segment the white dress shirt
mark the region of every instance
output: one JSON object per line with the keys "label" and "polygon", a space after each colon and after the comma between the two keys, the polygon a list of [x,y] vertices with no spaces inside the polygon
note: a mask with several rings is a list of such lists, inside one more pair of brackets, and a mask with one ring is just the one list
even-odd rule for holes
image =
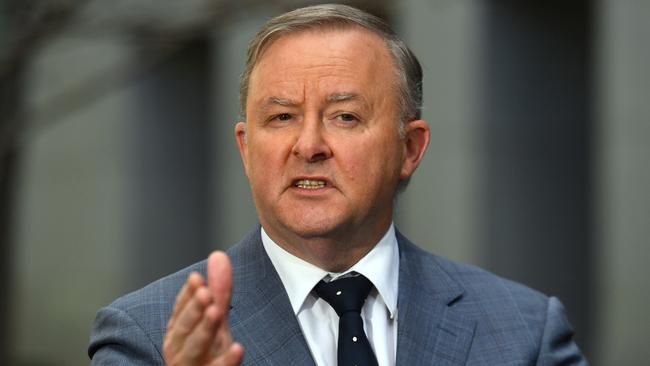
{"label": "white dress shirt", "polygon": [[371,251],[348,270],[342,273],[330,273],[287,252],[273,241],[262,228],[261,235],[264,248],[276,270],[286,290],[293,309],[317,366],[337,366],[338,316],[332,307],[325,301],[310,292],[321,279],[329,276],[334,279],[352,272],[360,273],[370,280],[375,287],[370,293],[362,309],[361,316],[364,321],[364,329],[380,366],[395,366],[397,341],[397,308],[399,257],[397,242],[393,223],[387,232]]}

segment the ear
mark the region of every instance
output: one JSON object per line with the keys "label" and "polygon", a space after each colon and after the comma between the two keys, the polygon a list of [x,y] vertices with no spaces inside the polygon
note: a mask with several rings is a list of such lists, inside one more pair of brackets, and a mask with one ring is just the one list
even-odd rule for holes
{"label": "ear", "polygon": [[429,144],[430,138],[430,129],[428,123],[423,120],[416,120],[408,122],[405,126],[404,147],[404,153],[400,177],[401,180],[405,180],[412,176],[422,160]]}
{"label": "ear", "polygon": [[247,176],[249,176],[248,163],[247,135],[247,126],[246,122],[238,122],[235,126],[235,136],[238,147],[244,168]]}

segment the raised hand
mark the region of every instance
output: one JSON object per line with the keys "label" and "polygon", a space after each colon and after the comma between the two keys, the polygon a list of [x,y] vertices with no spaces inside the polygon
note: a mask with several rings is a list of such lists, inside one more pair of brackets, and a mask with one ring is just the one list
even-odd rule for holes
{"label": "raised hand", "polygon": [[232,270],[230,262],[226,254],[222,252],[213,252],[208,259],[208,285],[200,274],[192,273],[178,295],[173,313],[168,325],[163,345],[163,352],[167,364],[173,366],[205,365],[216,366],[233,366],[241,364],[244,350],[240,344],[233,342],[229,328],[228,317],[232,292]]}

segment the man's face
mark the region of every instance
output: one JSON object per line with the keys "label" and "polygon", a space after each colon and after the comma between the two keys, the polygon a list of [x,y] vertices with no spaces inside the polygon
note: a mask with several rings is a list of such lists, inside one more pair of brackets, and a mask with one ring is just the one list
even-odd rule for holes
{"label": "man's face", "polygon": [[246,123],[239,123],[236,128],[238,143],[261,223],[272,238],[281,244],[290,245],[291,240],[317,238],[351,238],[361,232],[378,239],[388,227],[392,219],[393,199],[398,181],[412,175],[426,147],[414,153],[408,138],[402,139],[398,133],[399,115],[395,70],[392,59],[383,41],[371,32],[356,28],[343,30],[307,31],[279,38],[267,48],[251,74],[247,102]]}

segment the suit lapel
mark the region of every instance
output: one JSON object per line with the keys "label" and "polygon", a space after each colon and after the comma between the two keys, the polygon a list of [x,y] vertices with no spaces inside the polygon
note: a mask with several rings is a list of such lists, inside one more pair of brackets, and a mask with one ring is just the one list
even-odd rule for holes
{"label": "suit lapel", "polygon": [[454,309],[453,304],[462,297],[463,289],[433,260],[428,260],[431,256],[423,252],[399,233],[397,234],[400,253],[399,291],[398,300],[398,328],[397,365],[465,365],[475,329],[475,321],[467,318]]}
{"label": "suit lapel", "polygon": [[244,344],[245,350],[244,365],[315,365],[307,344],[291,306],[283,285],[264,249],[261,242],[260,232],[259,228],[246,237],[241,244],[229,253],[233,262],[234,284],[230,323],[234,339]]}
{"label": "suit lapel", "polygon": [[[464,316],[454,309],[454,303],[460,300],[463,290],[429,255],[413,245],[398,232],[397,236],[400,254],[398,309],[398,326],[397,365],[465,365],[474,333],[475,321]],[[230,323],[234,339],[245,346],[244,365],[301,365],[316,366],[280,279],[262,246],[259,228],[248,235],[240,244],[229,252],[233,264],[234,278],[234,288],[230,318]]]}

